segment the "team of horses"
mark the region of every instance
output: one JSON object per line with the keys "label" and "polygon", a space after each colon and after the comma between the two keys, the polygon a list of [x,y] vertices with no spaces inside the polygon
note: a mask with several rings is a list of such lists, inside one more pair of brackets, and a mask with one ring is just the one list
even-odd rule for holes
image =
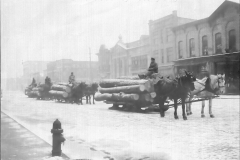
{"label": "team of horses", "polygon": [[60,97],[55,97],[50,94],[49,91],[51,90],[51,86],[53,85],[50,81],[48,82],[43,83],[45,84],[40,84],[36,86],[29,85],[25,90],[25,95],[29,95],[27,94],[35,87],[37,87],[39,89],[40,95],[36,97],[38,98],[36,99],[49,100],[54,100],[64,102],[62,101],[79,104],[83,104],[82,100],[84,96],[86,99],[86,104],[95,104],[94,99],[95,94],[98,90],[98,84],[94,82],[94,83],[79,82],[75,82],[69,85],[70,87],[71,85],[71,92],[69,97],[61,99],[58,98]]}
{"label": "team of horses", "polygon": [[[179,118],[177,112],[179,99],[181,101],[182,109],[182,115],[184,120],[187,120],[187,115],[192,115],[191,104],[191,100],[195,97],[202,98],[202,104],[201,117],[205,117],[204,112],[205,100],[209,100],[209,113],[211,118],[215,117],[212,112],[212,99],[217,95],[225,93],[225,75],[217,74],[219,75],[211,75],[202,79],[196,79],[192,72],[185,71],[185,74],[182,75],[175,78],[163,77],[158,74],[154,74],[150,77],[154,82],[154,89],[157,95],[154,101],[154,103],[159,105],[160,116],[163,117],[165,116],[165,112],[168,110],[168,106],[164,105],[167,99],[167,98],[173,100],[174,104],[174,118],[177,119]],[[91,105],[91,103],[95,104],[94,99],[95,94],[98,90],[98,84],[96,83],[86,84],[86,82],[73,82],[72,87],[71,97],[67,100],[71,103],[83,104],[82,101],[83,97],[86,97],[86,103]],[[49,92],[51,88],[51,83],[47,84],[42,84],[38,87],[42,87],[44,92],[44,97],[42,98],[50,97]]]}
{"label": "team of horses", "polygon": [[156,101],[159,105],[160,112],[160,116],[163,117],[165,116],[165,112],[168,108],[164,105],[165,100],[168,98],[174,101],[174,118],[178,120],[177,110],[178,106],[178,102],[179,98],[181,100],[182,108],[182,115],[184,120],[187,120],[186,111],[188,116],[192,114],[191,107],[191,100],[195,97],[199,98],[203,98],[202,102],[202,106],[201,117],[205,117],[204,113],[205,101],[205,100],[209,99],[209,113],[211,118],[215,117],[214,116],[212,112],[212,98],[216,95],[222,94],[225,93],[225,75],[217,74],[219,75],[211,75],[208,77],[206,77],[201,80],[195,78],[192,73],[185,71],[185,74],[174,79],[170,79],[169,77],[163,77],[159,78],[155,75],[154,79],[158,79],[155,85],[154,84],[155,90],[157,94]]}

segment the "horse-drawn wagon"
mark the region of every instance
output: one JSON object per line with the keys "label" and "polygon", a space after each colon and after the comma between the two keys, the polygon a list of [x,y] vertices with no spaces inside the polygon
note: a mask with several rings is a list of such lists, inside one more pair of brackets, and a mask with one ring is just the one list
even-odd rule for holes
{"label": "horse-drawn wagon", "polygon": [[[117,79],[111,79],[103,80],[100,84],[100,88],[99,90],[101,94],[97,94],[95,98],[98,101],[103,101],[108,104],[112,104],[114,105],[108,109],[124,110],[141,112],[146,111],[160,111],[161,118],[165,116],[164,112],[173,107],[175,108],[174,117],[178,120],[177,111],[177,106],[182,104],[183,113],[183,117],[186,121],[187,118],[185,112],[185,104],[187,104],[187,115],[192,114],[189,111],[191,103],[201,101],[210,100],[216,97],[217,92],[224,86],[222,81],[223,77],[217,76],[212,75],[204,80],[197,80],[190,72],[185,72],[185,75],[180,76],[176,78],[172,79],[168,77],[162,77],[157,74],[153,75],[151,79],[145,80],[135,79],[123,79],[125,78]],[[195,94],[198,97],[194,97]]]}

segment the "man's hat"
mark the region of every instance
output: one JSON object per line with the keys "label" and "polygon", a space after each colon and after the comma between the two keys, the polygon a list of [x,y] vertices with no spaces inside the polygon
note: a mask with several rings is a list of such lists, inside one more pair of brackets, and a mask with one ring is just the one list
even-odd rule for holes
{"label": "man's hat", "polygon": [[152,57],[151,60],[155,60],[156,59]]}

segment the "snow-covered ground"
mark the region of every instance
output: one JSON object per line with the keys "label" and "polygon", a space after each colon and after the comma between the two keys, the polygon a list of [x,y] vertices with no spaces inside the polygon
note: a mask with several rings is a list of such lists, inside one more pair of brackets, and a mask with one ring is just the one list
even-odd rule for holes
{"label": "snow-covered ground", "polygon": [[117,159],[150,159],[173,160],[192,160],[239,159],[239,96],[222,96],[218,99],[213,99],[213,113],[216,118],[210,118],[208,114],[208,104],[205,109],[206,118],[201,118],[201,102],[194,103],[192,107],[193,115],[189,116],[187,122],[182,119],[182,112],[180,106],[178,110],[179,120],[175,120],[173,116],[173,108],[169,109],[166,113],[165,118],[160,118],[159,113],[149,113],[145,114],[137,113],[124,112],[112,110],[108,110],[109,105],[99,102],[95,105],[78,105],[74,104],[58,103],[51,101],[44,101],[27,98],[24,93],[16,92],[8,92],[3,94],[1,110],[16,120],[21,124],[46,141],[51,144],[52,142],[51,132],[52,124],[57,117],[61,121],[64,131],[64,135],[67,140],[62,148],[63,152],[72,159],[88,158],[89,159],[110,159],[110,157]]}

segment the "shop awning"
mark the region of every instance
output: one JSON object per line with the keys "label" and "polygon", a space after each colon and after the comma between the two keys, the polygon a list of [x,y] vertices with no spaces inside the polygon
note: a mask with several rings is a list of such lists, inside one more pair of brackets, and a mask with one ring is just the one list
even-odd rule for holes
{"label": "shop awning", "polygon": [[221,61],[225,61],[226,58],[230,58],[234,61],[239,61],[240,55],[240,51],[238,52],[229,53],[221,54],[217,54],[205,56],[197,57],[193,57],[184,59],[180,59],[176,61],[172,61],[174,62],[174,66],[179,66],[194,65],[204,63],[209,61],[216,62]]}

